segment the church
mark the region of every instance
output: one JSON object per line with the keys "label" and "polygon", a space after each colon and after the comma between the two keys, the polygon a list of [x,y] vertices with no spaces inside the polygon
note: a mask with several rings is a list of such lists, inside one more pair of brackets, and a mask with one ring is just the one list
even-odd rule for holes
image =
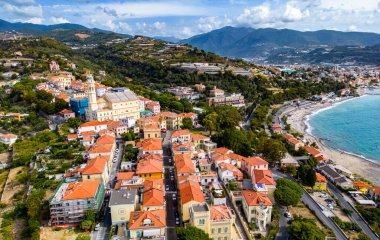
{"label": "church", "polygon": [[117,121],[123,121],[133,122],[140,118],[139,105],[139,99],[135,93],[128,89],[123,89],[123,91],[113,92],[107,92],[101,96],[102,97],[97,98],[95,86],[95,82],[92,76],[88,76],[87,81],[87,93],[89,102],[86,111],[86,120],[91,121],[95,120],[100,121],[110,120]]}

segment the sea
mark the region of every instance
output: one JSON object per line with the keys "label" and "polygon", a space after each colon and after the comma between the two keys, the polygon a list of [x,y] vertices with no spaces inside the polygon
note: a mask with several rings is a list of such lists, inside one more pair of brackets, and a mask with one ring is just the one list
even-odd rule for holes
{"label": "sea", "polygon": [[307,131],[312,135],[321,139],[324,143],[330,147],[365,158],[380,164],[380,95],[366,95],[361,97],[351,99],[337,103],[328,108],[322,109],[308,116],[306,120],[306,123],[308,127]]}

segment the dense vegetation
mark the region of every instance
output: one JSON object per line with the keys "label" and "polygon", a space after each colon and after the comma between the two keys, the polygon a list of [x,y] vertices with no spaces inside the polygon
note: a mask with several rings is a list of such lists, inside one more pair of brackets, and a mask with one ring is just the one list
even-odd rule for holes
{"label": "dense vegetation", "polygon": [[297,183],[293,182],[290,180],[283,178],[277,180],[276,191],[275,189],[274,195],[276,202],[277,202],[282,205],[287,206],[296,205],[301,199],[303,192]]}
{"label": "dense vegetation", "polygon": [[357,207],[357,209],[359,212],[371,226],[377,233],[378,234],[380,234],[380,208],[371,208],[369,209],[361,207]]}
{"label": "dense vegetation", "polygon": [[326,236],[319,228],[313,220],[300,217],[295,217],[288,229],[288,231],[292,239],[297,240],[311,240],[309,239],[318,240],[324,240]]}
{"label": "dense vegetation", "polygon": [[176,228],[177,238],[179,240],[210,240],[209,234],[206,233],[200,229],[193,226],[189,226],[185,227],[182,227]]}

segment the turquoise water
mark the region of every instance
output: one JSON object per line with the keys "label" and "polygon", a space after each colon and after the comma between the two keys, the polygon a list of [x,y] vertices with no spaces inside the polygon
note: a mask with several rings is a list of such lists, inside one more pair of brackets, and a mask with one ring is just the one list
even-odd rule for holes
{"label": "turquoise water", "polygon": [[345,151],[380,163],[380,95],[372,95],[353,99],[338,104],[330,108],[318,112],[310,116],[307,122],[309,127],[308,131],[313,135],[320,138],[328,145],[333,148]]}

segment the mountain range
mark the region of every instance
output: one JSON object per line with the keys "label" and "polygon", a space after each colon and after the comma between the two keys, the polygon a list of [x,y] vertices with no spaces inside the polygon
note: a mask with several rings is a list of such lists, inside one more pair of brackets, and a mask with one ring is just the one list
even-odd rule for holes
{"label": "mountain range", "polygon": [[328,30],[311,31],[305,32],[287,29],[277,29],[269,28],[259,29],[239,27],[226,27],[209,32],[194,36],[179,42],[186,43],[206,51],[210,51],[228,57],[261,58],[265,59],[274,54],[276,54],[290,48],[301,51],[309,51],[319,47],[354,46],[370,46],[380,44],[380,34],[360,32],[344,32]]}
{"label": "mountain range", "polygon": [[71,44],[95,44],[110,41],[114,39],[121,38],[126,38],[131,37],[131,35],[115,33],[111,31],[108,31],[96,28],[88,28],[82,25],[70,23],[66,23],[50,25],[35,24],[18,22],[14,23],[9,22],[0,19],[0,32],[9,31],[16,31],[23,34],[36,37],[51,37],[56,39],[59,41]]}

